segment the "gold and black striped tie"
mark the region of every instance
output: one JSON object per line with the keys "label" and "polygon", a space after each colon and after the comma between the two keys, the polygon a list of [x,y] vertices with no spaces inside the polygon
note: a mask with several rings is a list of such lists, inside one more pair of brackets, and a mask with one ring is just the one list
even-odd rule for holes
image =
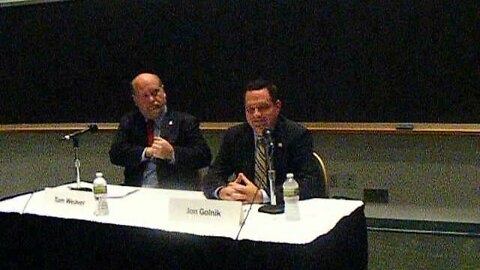
{"label": "gold and black striped tie", "polygon": [[262,137],[257,137],[256,147],[255,152],[255,183],[259,189],[265,189],[267,186],[267,174],[268,168],[267,163],[266,148]]}

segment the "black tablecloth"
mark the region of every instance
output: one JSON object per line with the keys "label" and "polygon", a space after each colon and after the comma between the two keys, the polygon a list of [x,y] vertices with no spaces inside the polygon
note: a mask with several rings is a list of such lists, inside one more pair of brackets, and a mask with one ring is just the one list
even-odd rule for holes
{"label": "black tablecloth", "polygon": [[211,237],[126,226],[107,224],[78,220],[47,217],[27,214],[21,215],[17,213],[0,213],[0,269],[178,269],[367,269],[368,259],[367,234],[364,207],[360,207],[350,215],[340,220],[336,227],[327,234],[319,237],[313,242],[301,245],[241,240],[219,237]]}

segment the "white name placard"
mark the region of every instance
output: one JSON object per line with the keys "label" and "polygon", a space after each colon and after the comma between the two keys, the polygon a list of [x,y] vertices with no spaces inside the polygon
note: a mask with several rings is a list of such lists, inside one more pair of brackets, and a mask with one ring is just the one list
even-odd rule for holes
{"label": "white name placard", "polygon": [[44,200],[48,209],[55,211],[64,212],[69,212],[74,211],[78,214],[82,213],[89,214],[93,214],[95,207],[95,200],[92,192],[78,191],[61,188],[46,188],[44,194]]}
{"label": "white name placard", "polygon": [[174,222],[191,223],[216,224],[226,226],[238,226],[241,222],[243,218],[242,203],[237,201],[227,201],[217,200],[197,199],[171,198],[169,201],[169,220]]}

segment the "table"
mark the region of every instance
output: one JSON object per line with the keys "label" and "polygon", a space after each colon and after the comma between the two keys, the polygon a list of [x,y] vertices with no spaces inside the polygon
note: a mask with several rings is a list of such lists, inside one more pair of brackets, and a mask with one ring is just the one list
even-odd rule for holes
{"label": "table", "polygon": [[[187,228],[166,223],[165,203],[167,199],[173,197],[204,198],[201,192],[141,189],[133,195],[120,199],[108,199],[111,213],[108,217],[82,216],[75,213],[53,213],[42,206],[42,191],[7,199],[0,202],[0,269],[23,268],[42,269],[91,269],[95,268],[114,269],[306,269],[368,269],[368,251],[367,234],[363,203],[356,201],[317,199],[301,201],[300,208],[302,221],[295,223],[285,221],[283,215],[270,215],[257,212],[258,205],[254,205],[240,234],[237,230],[216,232],[214,226],[195,226]],[[124,194],[136,188],[119,186],[109,186],[109,192]],[[311,239],[307,236],[313,232],[320,234]]]}

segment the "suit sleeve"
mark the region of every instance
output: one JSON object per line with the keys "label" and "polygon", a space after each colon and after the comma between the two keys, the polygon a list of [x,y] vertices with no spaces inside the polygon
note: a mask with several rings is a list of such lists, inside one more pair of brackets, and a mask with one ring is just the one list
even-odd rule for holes
{"label": "suit sleeve", "polygon": [[110,159],[113,164],[125,167],[134,167],[140,165],[143,151],[144,151],[145,145],[140,142],[138,137],[136,141],[129,140],[133,131],[133,120],[128,117],[123,117],[121,120],[109,152]]}
{"label": "suit sleeve", "polygon": [[290,165],[295,173],[295,178],[299,185],[301,199],[324,197],[324,192],[325,188],[321,176],[322,172],[316,163],[313,154],[313,138],[311,134],[308,130],[304,130],[294,141],[292,144],[289,157],[291,163]]}
{"label": "suit sleeve", "polygon": [[208,172],[203,179],[202,188],[206,197],[211,199],[215,198],[214,193],[217,188],[224,186],[228,183],[228,179],[235,171],[234,167],[235,161],[233,155],[235,152],[234,147],[234,143],[235,139],[231,131],[227,131],[223,139],[218,153],[213,163],[209,168]]}
{"label": "suit sleeve", "polygon": [[192,116],[187,116],[182,124],[178,135],[182,137],[181,143],[174,145],[175,159],[175,166],[191,169],[198,169],[209,166],[212,158],[210,149],[201,132],[198,120]]}

